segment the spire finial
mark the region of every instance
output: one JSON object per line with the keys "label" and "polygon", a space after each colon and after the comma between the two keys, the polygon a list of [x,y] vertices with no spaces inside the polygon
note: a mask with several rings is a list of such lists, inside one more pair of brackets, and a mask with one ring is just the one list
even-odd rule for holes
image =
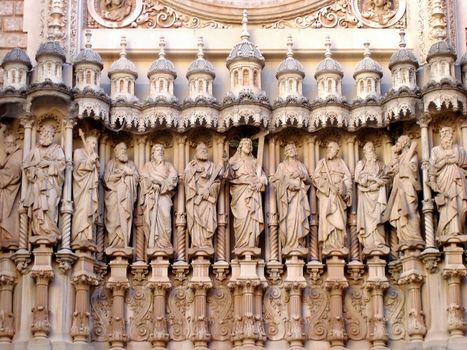
{"label": "spire finial", "polygon": [[364,57],[368,57],[372,54],[371,53],[369,48],[370,44],[368,41],[364,43]]}
{"label": "spire finial", "polygon": [[292,36],[290,35],[288,35],[287,42],[287,57],[292,58],[293,56],[293,43]]}
{"label": "spire finial", "polygon": [[159,42],[160,51],[159,52],[159,58],[161,59],[165,59],[165,48],[166,44],[164,36],[161,36]]}
{"label": "spire finial", "polygon": [[198,39],[198,51],[197,55],[198,59],[203,59],[204,57],[204,50],[203,52],[204,46],[204,41],[202,36],[201,35]]}
{"label": "spire finial", "polygon": [[400,39],[399,47],[401,48],[405,48],[406,47],[405,36],[405,32],[404,28],[401,27],[400,30],[399,34],[400,38]]}
{"label": "spire finial", "polygon": [[125,57],[126,59],[127,54],[126,47],[127,45],[126,36],[121,36],[121,40],[120,44],[121,48],[120,55],[121,57]]}
{"label": "spire finial", "polygon": [[242,22],[242,26],[241,39],[245,41],[246,41],[249,39],[250,35],[248,31],[247,25],[248,23],[248,14],[246,9],[244,9],[243,12]]}
{"label": "spire finial", "polygon": [[330,58],[332,54],[331,53],[331,43],[330,38],[331,37],[327,36],[325,38],[325,56],[326,58]]}
{"label": "spire finial", "polygon": [[86,49],[90,49],[92,48],[91,39],[92,35],[90,30],[88,28],[85,33],[86,39],[85,47]]}

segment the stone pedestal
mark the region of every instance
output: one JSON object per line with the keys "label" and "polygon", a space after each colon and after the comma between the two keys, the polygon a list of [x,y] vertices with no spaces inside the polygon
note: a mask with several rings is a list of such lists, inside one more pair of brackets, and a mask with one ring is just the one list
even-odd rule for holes
{"label": "stone pedestal", "polygon": [[326,264],[328,268],[328,275],[325,281],[325,286],[329,293],[330,297],[330,321],[328,334],[327,338],[330,343],[332,349],[345,349],[345,343],[347,336],[344,325],[343,304],[343,290],[349,286],[344,274],[344,270],[345,262],[337,256],[335,255],[328,259]]}
{"label": "stone pedestal", "polygon": [[285,287],[289,294],[288,321],[286,333],[286,337],[289,343],[289,349],[299,350],[303,348],[305,338],[304,327],[304,322],[302,314],[302,291],[306,286],[306,281],[303,274],[304,261],[297,255],[292,255],[286,262],[287,274],[285,280]]}
{"label": "stone pedestal", "polygon": [[208,326],[207,311],[207,290],[212,287],[212,282],[209,276],[209,270],[210,264],[209,257],[213,255],[214,251],[211,247],[206,249],[190,249],[189,254],[192,259],[192,264],[191,262],[193,272],[189,284],[194,294],[194,319],[191,339],[196,350],[207,350],[208,343],[211,337]]}
{"label": "stone pedestal", "polygon": [[384,315],[384,309],[383,292],[389,287],[389,283],[386,277],[385,268],[386,262],[377,255],[368,259],[368,277],[365,286],[370,296],[370,314],[368,338],[371,342],[373,350],[382,350],[387,349],[388,334],[386,328],[387,321]]}
{"label": "stone pedestal", "polygon": [[13,310],[13,289],[16,282],[16,271],[15,266],[11,260],[11,253],[0,253],[0,313],[2,316],[2,327],[0,327],[0,349],[6,349],[6,344],[10,344],[15,332],[15,328]]}
{"label": "stone pedestal", "polygon": [[107,282],[106,287],[112,290],[112,306],[108,336],[110,345],[110,349],[121,350],[125,349],[128,338],[126,330],[125,313],[125,294],[130,285],[127,274],[128,264],[128,260],[132,253],[132,248],[106,248],[106,254],[111,256],[112,259],[109,264],[110,268],[110,276]]}
{"label": "stone pedestal", "polygon": [[422,342],[426,332],[425,315],[422,309],[421,298],[421,288],[423,281],[422,264],[419,258],[421,252],[417,249],[407,249],[402,252],[401,263],[402,261],[402,272],[397,283],[407,286],[407,302],[406,306],[407,314],[407,332],[413,347]]}
{"label": "stone pedestal", "polygon": [[75,306],[72,318],[72,325],[70,330],[70,334],[74,343],[84,344],[89,341],[90,327],[89,323],[90,319],[90,308],[89,301],[90,287],[98,283],[97,277],[94,272],[94,265],[95,261],[92,255],[92,250],[87,249],[77,250],[77,262],[75,263],[72,278],[72,282],[75,288]]}

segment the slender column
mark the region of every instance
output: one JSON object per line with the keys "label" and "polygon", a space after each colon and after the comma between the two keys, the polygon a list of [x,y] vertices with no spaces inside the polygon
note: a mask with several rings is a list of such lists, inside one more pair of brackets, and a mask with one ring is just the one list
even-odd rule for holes
{"label": "slender column", "polygon": [[448,306],[447,310],[448,314],[448,330],[451,337],[456,336],[464,336],[465,326],[464,316],[465,310],[462,305],[461,290],[461,283],[463,278],[466,274],[465,269],[461,269],[455,270],[447,269],[443,271],[443,277],[447,279],[448,285]]}
{"label": "slender column", "polygon": [[[177,204],[177,209],[175,214],[176,218],[175,222],[177,238],[177,245],[176,249],[177,253],[177,261],[186,261],[187,257],[186,234],[186,225],[185,202],[184,188],[183,181],[180,180],[178,186],[176,198]],[[179,153],[178,154],[176,169],[179,175],[179,179],[181,179],[180,176],[184,171],[185,165],[185,155],[188,150],[186,149],[188,145],[185,137],[182,137],[177,140],[175,152]]]}
{"label": "slender column", "polygon": [[66,273],[71,269],[73,262],[76,258],[72,252],[70,247],[71,241],[71,223],[73,210],[72,191],[72,181],[73,165],[72,161],[73,145],[73,128],[76,124],[76,120],[71,117],[63,120],[64,132],[64,144],[65,166],[65,178],[63,190],[63,195],[60,212],[61,216],[61,233],[62,237],[61,242],[61,248],[57,253],[57,260],[59,263],[59,267],[62,272]]}
{"label": "slender column", "polygon": [[287,339],[289,342],[289,349],[302,349],[305,337],[304,330],[304,321],[302,315],[302,299],[301,297],[303,288],[307,287],[306,286],[306,282],[295,282],[287,283],[286,287],[289,293],[289,315],[287,331]]}
{"label": "slender column", "polygon": [[31,277],[35,280],[36,286],[36,292],[35,305],[32,310],[33,314],[33,320],[31,328],[33,337],[38,338],[46,338],[48,335],[50,326],[49,321],[48,294],[48,288],[50,280],[52,279],[54,275],[52,269],[48,270],[35,270],[31,272]]}
{"label": "slender column", "polygon": [[435,243],[433,216],[434,207],[433,203],[431,190],[427,183],[429,178],[428,174],[430,165],[430,147],[429,126],[431,119],[430,114],[426,113],[419,119],[418,123],[421,129],[422,161],[422,167],[423,201],[422,208],[424,215],[424,220],[426,243],[426,250],[437,250]]}
{"label": "slender column", "polygon": [[255,341],[257,338],[257,334],[255,324],[255,314],[254,291],[260,281],[250,280],[242,281],[242,293],[243,291],[242,300],[243,334],[242,338],[243,342],[242,343],[244,347],[246,345],[251,346],[255,345]]}
{"label": "slender column", "polygon": [[13,310],[13,289],[16,282],[16,275],[15,266],[10,259],[11,257],[11,253],[4,253],[0,255],[0,315],[4,316],[1,318],[2,323],[0,329],[0,344],[5,343],[10,343],[15,333],[15,326]]}
{"label": "slender column", "polygon": [[[312,261],[319,261],[319,259],[318,227],[317,201],[316,194],[316,190],[314,186],[310,186],[309,198],[311,211],[310,220],[310,233],[311,237],[310,242],[310,255]],[[307,165],[309,174],[313,174],[316,166],[316,137],[312,136],[314,137],[309,138],[308,142],[306,146],[309,151],[309,162]]]}
{"label": "slender column", "polygon": [[257,348],[263,348],[266,340],[266,333],[264,328],[263,309],[263,290],[267,285],[267,283],[260,283],[258,287],[257,286],[254,292],[255,306],[255,330],[257,335],[256,338],[256,344],[255,344]]}
{"label": "slender column", "polygon": [[355,163],[355,152],[354,147],[356,139],[355,135],[351,135],[348,139],[349,159],[349,165],[350,171],[352,175],[352,203],[349,217],[350,233],[350,259],[353,261],[360,261],[360,249],[358,240],[356,222],[357,212],[357,204],[356,191],[354,179]]}
{"label": "slender column", "polygon": [[212,286],[211,282],[190,282],[191,288],[194,288],[194,309],[195,307],[194,323],[192,331],[192,340],[194,344],[194,349],[206,349],[211,336],[209,332],[208,325],[207,314],[207,305],[206,301],[207,295],[207,290]]}
{"label": "slender column", "polygon": [[[24,207],[24,200],[27,193],[27,179],[23,170],[22,176],[19,212],[19,248],[12,257],[18,269],[22,274],[26,273],[26,269],[30,261],[30,254],[28,244],[28,223],[27,208]],[[30,150],[31,150],[32,142],[32,130],[34,123],[34,117],[32,114],[28,114],[21,118],[20,122],[24,129],[23,152],[23,162]]]}
{"label": "slender column", "polygon": [[100,139],[99,150],[100,171],[99,176],[99,196],[98,200],[99,210],[96,234],[97,260],[103,261],[104,257],[104,249],[105,251],[104,242],[105,239],[104,234],[104,219],[105,215],[104,200],[105,192],[104,194],[103,178],[107,161],[108,161],[107,154],[107,145],[108,137],[105,135]]}
{"label": "slender column", "polygon": [[[219,261],[226,261],[226,234],[227,218],[225,202],[225,193],[224,191],[225,181],[222,181],[217,204],[218,226],[217,231],[216,260]],[[223,161],[223,153],[224,149],[225,135],[217,139],[216,147],[217,149],[217,159],[214,160],[217,162]]]}
{"label": "slender column", "polygon": [[[279,251],[278,230],[277,209],[277,205],[276,200],[275,191],[271,183],[269,183],[268,188],[269,208],[268,219],[270,246],[270,261],[279,261]],[[269,176],[274,175],[276,170],[276,139],[273,137],[269,139]]]}
{"label": "slender column", "polygon": [[129,288],[129,283],[121,281],[115,282],[107,283],[107,288],[112,289],[112,305],[110,323],[109,327],[110,331],[108,337],[110,344],[110,349],[115,349],[122,350],[126,348],[125,346],[128,339],[126,331],[126,324],[124,315],[125,305],[125,301],[124,299],[126,290]]}
{"label": "slender column", "polygon": [[75,287],[75,305],[70,333],[74,343],[87,343],[89,340],[90,329],[89,320],[90,316],[89,303],[90,286],[97,285],[97,277],[89,275],[83,273],[83,274],[74,276],[72,282]]}
{"label": "slender column", "polygon": [[348,285],[347,281],[327,280],[325,284],[330,296],[330,323],[329,328],[328,335],[327,339],[329,340],[331,345],[331,349],[336,347],[340,348],[344,347],[347,336],[344,325],[343,306],[343,289],[347,287]]}
{"label": "slender column", "polygon": [[166,304],[166,292],[169,287],[170,289],[170,282],[153,282],[148,285],[153,291],[153,330],[149,337],[150,340],[154,349],[165,349],[169,340],[168,328],[167,327]]}

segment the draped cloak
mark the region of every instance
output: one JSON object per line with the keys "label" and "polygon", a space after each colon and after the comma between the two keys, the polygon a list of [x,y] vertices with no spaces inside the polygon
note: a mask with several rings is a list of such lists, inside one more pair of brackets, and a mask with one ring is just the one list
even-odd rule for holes
{"label": "draped cloak", "polygon": [[[309,232],[309,225],[308,218],[311,212],[307,192],[310,186],[311,181],[309,177],[308,172],[304,164],[295,159],[290,159],[280,163],[275,174],[271,180],[274,185],[276,197],[278,205],[279,221],[279,230],[282,248],[295,248],[304,247],[304,238]],[[290,175],[297,172],[300,176],[292,178]],[[299,189],[294,191],[293,187]]]}
{"label": "draped cloak", "polygon": [[[197,160],[193,160],[186,166],[184,177],[185,184],[186,204],[187,221],[188,231],[191,237],[191,248],[212,248],[212,240],[217,224],[217,215],[216,206],[220,188],[221,168],[210,161],[201,162]],[[207,199],[202,199],[199,194],[205,189],[209,189],[209,194]]]}
{"label": "draped cloak", "polygon": [[263,171],[259,178],[256,172],[256,159],[252,156],[246,157],[234,156],[229,160],[230,176],[231,209],[234,217],[234,222],[235,248],[252,248],[257,247],[259,237],[264,228],[264,221],[262,205],[261,192],[251,188],[250,186],[259,182],[266,186],[267,179]]}
{"label": "draped cloak", "polygon": [[73,215],[72,226],[73,231],[72,238],[72,242],[83,240],[94,241],[93,236],[93,230],[98,211],[98,192],[99,170],[99,162],[91,160],[83,148],[75,150],[74,155],[73,188],[74,211]]}
{"label": "draped cloak", "polygon": [[[104,176],[105,194],[105,225],[108,236],[108,246],[114,248],[125,248],[129,246],[132,227],[134,205],[137,199],[137,187],[139,175],[133,162],[129,161],[125,163],[121,163],[115,159],[111,159],[107,165]],[[124,175],[124,167],[131,169],[133,175]]]}
{"label": "draped cloak", "polygon": [[57,226],[58,216],[58,208],[61,197],[64,179],[65,159],[64,153],[62,147],[57,144],[52,144],[46,147],[38,145],[29,152],[24,161],[25,174],[28,180],[28,187],[25,199],[24,204],[28,209],[28,215],[31,219],[31,227],[33,235],[43,236],[45,237],[54,234],[60,238],[60,231]]}
{"label": "draped cloak", "polygon": [[[141,173],[140,192],[140,201],[139,205],[143,213],[143,231],[149,248],[169,249],[172,248],[171,239],[172,225],[172,221],[171,209],[173,204],[171,199],[178,181],[177,173],[173,165],[169,162],[163,161],[157,165],[153,160],[145,164]],[[158,184],[160,187],[159,191],[155,190]]]}
{"label": "draped cloak", "polygon": [[6,242],[18,244],[19,220],[19,212],[18,214],[20,196],[21,178],[22,173],[21,171],[22,153],[18,146],[17,146],[15,150],[7,156],[0,164],[0,240]]}

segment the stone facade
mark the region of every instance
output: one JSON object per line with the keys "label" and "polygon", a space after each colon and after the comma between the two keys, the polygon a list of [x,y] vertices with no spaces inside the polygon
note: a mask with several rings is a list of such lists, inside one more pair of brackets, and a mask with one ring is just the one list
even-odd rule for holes
{"label": "stone facade", "polygon": [[64,0],[14,1],[0,2],[2,66],[0,105],[0,350],[39,349],[380,349],[467,349],[466,327],[467,161],[467,69],[465,47],[466,4],[454,0],[381,1],[302,1],[299,7],[294,0],[250,1],[243,10],[235,1],[192,1],[190,7],[178,0],[68,1]]}

